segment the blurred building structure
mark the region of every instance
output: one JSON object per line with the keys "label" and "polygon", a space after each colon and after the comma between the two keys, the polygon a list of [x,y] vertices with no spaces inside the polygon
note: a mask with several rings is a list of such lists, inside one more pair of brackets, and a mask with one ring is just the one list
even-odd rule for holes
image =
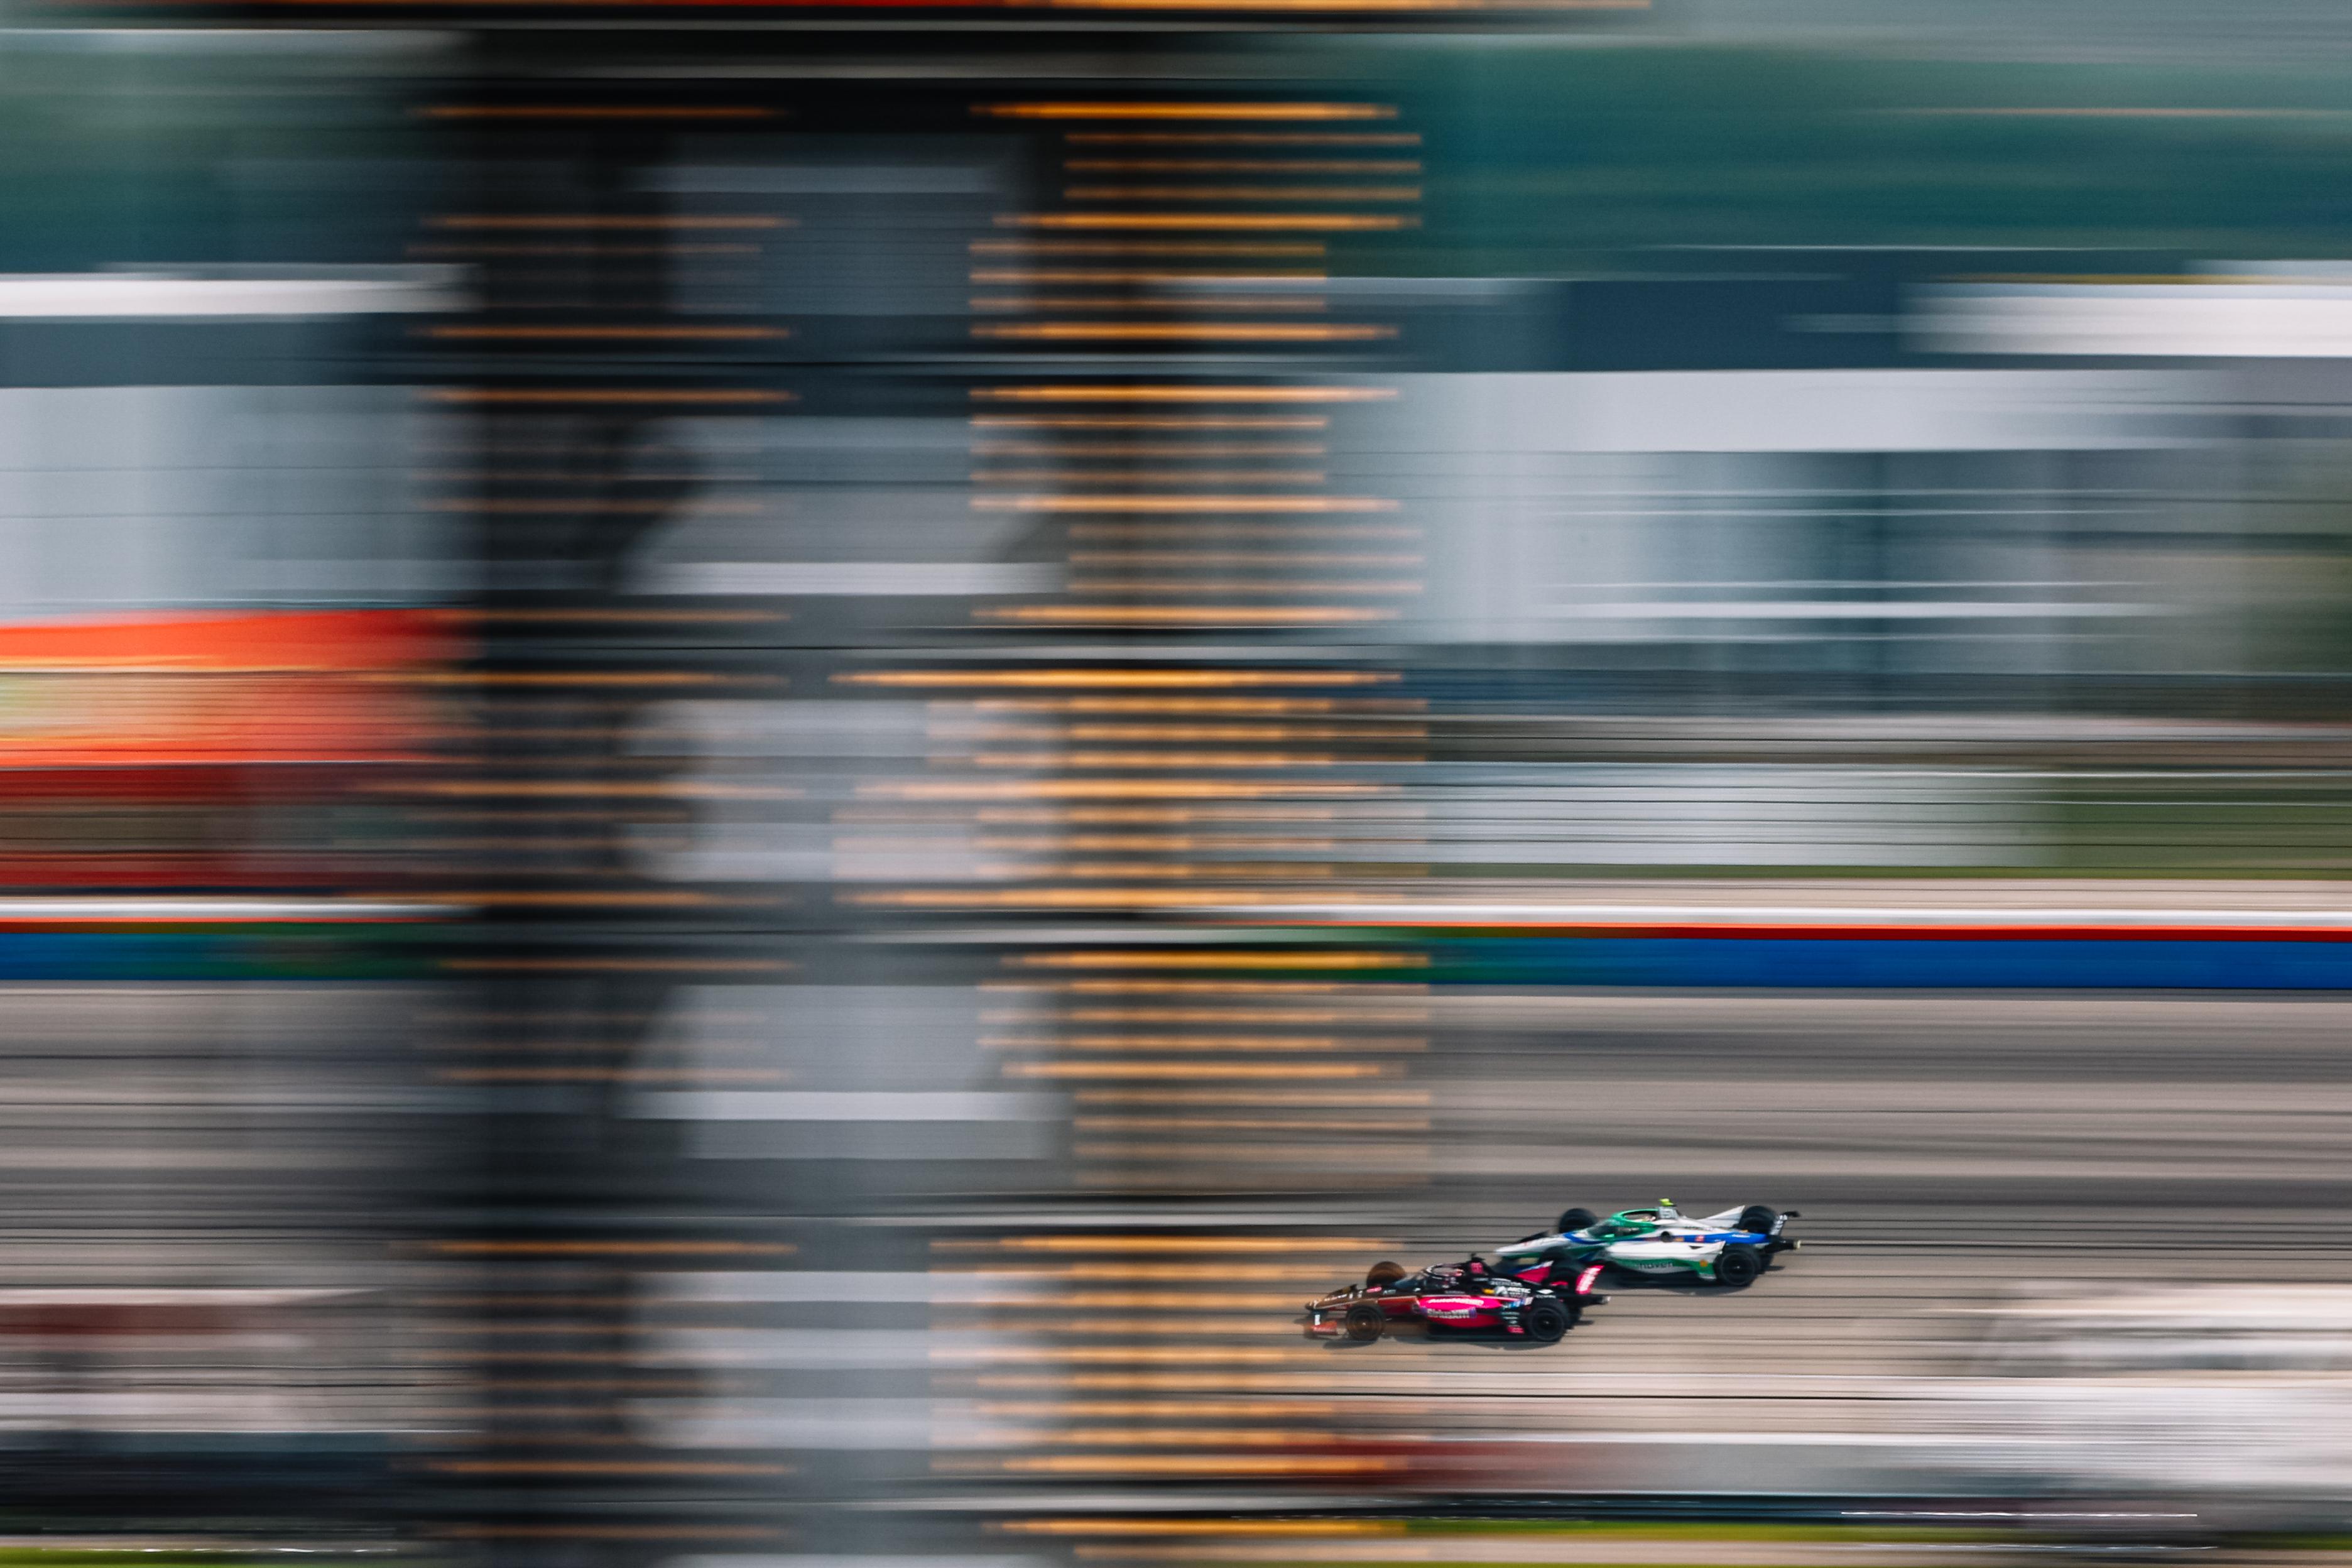
{"label": "blurred building structure", "polygon": [[[2148,76],[2082,7],[2021,63],[2017,29],[1946,23],[1903,59],[1762,53],[1723,7],[1186,7],[406,6],[44,14],[5,81],[26,224],[0,279],[0,636],[16,1149],[0,1411],[28,1525],[87,1525],[148,1488],[150,1520],[504,1562],[665,1561],[722,1568],[1325,1558],[1467,1500],[1541,1510],[1798,1510],[2167,1487],[2146,1468],[2045,1471],[1959,1458],[1950,1310],[2012,1280],[2336,1279],[2342,1248],[2308,1217],[2339,1204],[2345,834],[2346,289],[2334,179],[2351,105],[2315,45]],[[1457,1252],[1700,1181],[1712,1199],[1804,1205],[1824,1247],[1736,1300],[1643,1292],[1543,1357],[1409,1344],[1330,1350],[1297,1338],[1292,1304],[1379,1256]],[[2334,29],[2283,3],[2242,36]]]}

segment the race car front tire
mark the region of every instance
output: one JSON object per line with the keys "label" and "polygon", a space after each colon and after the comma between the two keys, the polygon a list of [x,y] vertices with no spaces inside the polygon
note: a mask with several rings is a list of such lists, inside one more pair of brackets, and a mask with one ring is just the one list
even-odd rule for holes
{"label": "race car front tire", "polygon": [[1539,1344],[1555,1343],[1568,1332],[1572,1321],[1568,1310],[1559,1302],[1538,1300],[1530,1304],[1521,1315],[1521,1325],[1528,1341]]}
{"label": "race car front tire", "polygon": [[1767,1205],[1752,1205],[1743,1208],[1738,1217],[1738,1227],[1741,1231],[1771,1237],[1780,1215]]}
{"label": "race car front tire", "polygon": [[1764,1262],[1760,1254],[1753,1248],[1742,1246],[1727,1246],[1717,1257],[1714,1266],[1715,1279],[1718,1284],[1736,1289],[1750,1285],[1763,1272]]}
{"label": "race car front tire", "polygon": [[1368,1342],[1380,1339],[1385,1328],[1385,1316],[1381,1307],[1371,1303],[1360,1303],[1349,1308],[1344,1320],[1346,1337],[1352,1342]]}

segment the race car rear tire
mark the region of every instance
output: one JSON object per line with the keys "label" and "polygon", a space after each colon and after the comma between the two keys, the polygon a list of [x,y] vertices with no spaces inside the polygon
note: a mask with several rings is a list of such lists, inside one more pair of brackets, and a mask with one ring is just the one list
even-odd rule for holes
{"label": "race car rear tire", "polygon": [[1583,1230],[1597,1223],[1598,1217],[1591,1211],[1580,1207],[1570,1207],[1559,1215],[1558,1228],[1559,1234]]}
{"label": "race car rear tire", "polygon": [[1346,1337],[1352,1342],[1368,1342],[1381,1338],[1385,1327],[1385,1315],[1378,1304],[1360,1303],[1349,1308],[1344,1320]]}
{"label": "race car rear tire", "polygon": [[1392,1283],[1404,1278],[1407,1272],[1402,1266],[1392,1261],[1383,1261],[1374,1264],[1368,1271],[1365,1281],[1368,1288],[1378,1289]]}
{"label": "race car rear tire", "polygon": [[1780,1217],[1774,1209],[1759,1205],[1751,1205],[1743,1209],[1738,1216],[1738,1228],[1742,1231],[1770,1236]]}
{"label": "race car rear tire", "polygon": [[1549,1344],[1556,1342],[1567,1333],[1571,1325],[1571,1319],[1566,1308],[1556,1301],[1538,1300],[1530,1304],[1521,1315],[1521,1325],[1528,1339],[1533,1343]]}
{"label": "race car rear tire", "polygon": [[1717,1258],[1714,1268],[1716,1280],[1718,1284],[1736,1289],[1751,1284],[1764,1270],[1763,1258],[1753,1248],[1742,1246],[1727,1246]]}

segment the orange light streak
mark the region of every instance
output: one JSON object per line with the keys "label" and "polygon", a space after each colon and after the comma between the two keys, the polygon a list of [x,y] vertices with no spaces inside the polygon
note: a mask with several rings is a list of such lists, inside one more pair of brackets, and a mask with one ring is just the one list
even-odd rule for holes
{"label": "orange light streak", "polygon": [[969,421],[975,428],[1191,431],[1277,430],[1324,430],[1329,426],[1327,416],[1161,416],[1150,417],[1088,416],[1032,417],[977,416]]}
{"label": "orange light streak", "polygon": [[1045,779],[1015,780],[925,780],[874,782],[858,785],[856,793],[865,797],[929,801],[1079,800],[1252,800],[1302,796],[1323,797],[1394,794],[1397,785],[1320,780],[1303,782],[1267,780],[1185,779]]}
{"label": "orange light streak", "polygon": [[1083,1133],[1237,1131],[1256,1132],[1378,1132],[1406,1133],[1429,1131],[1432,1124],[1428,1118],[1374,1120],[1323,1120],[1139,1116],[1081,1117],[1073,1120],[1074,1130]]}
{"label": "orange light streak", "polygon": [[1257,201],[1419,201],[1423,194],[1420,186],[1403,185],[1319,186],[1244,185],[1222,186],[1123,185],[1078,184],[1064,188],[1063,198],[1072,201],[1195,201],[1216,200]]}
{"label": "orange light streak", "polygon": [[[1480,11],[1646,10],[1651,0],[1247,0],[1247,9],[1267,13],[1420,13]],[[1046,4],[1064,8],[1154,11],[1222,11],[1234,9],[1233,0],[1044,0]]]}
{"label": "orange light streak", "polygon": [[961,888],[847,894],[839,900],[851,905],[940,910],[1009,909],[1069,911],[1162,908],[1171,909],[1227,908],[1254,897],[1230,886],[1178,889],[1126,886],[1109,888],[1046,886],[998,890]]}
{"label": "orange light streak", "polygon": [[[1138,1400],[1046,1402],[982,1402],[977,1413],[992,1418],[1050,1418],[1277,1419],[1297,1416],[1328,1417],[1340,1408],[1330,1403],[1300,1400],[1175,1402]],[[1136,1305],[1165,1305],[1176,1309],[1197,1308],[1197,1297],[1182,1295],[1138,1300]],[[995,1528],[1013,1533],[1054,1533],[1030,1527],[1055,1521],[1019,1521]],[[1248,1299],[1264,1301],[1269,1309],[1277,1310],[1290,1304],[1287,1295]]]}
{"label": "orange light streak", "polygon": [[1048,484],[1067,479],[1129,485],[1211,484],[1280,484],[1310,485],[1324,483],[1328,476],[1321,470],[1302,468],[1229,469],[1110,469],[1031,468],[1025,469],[975,469],[971,477],[975,484]]}
{"label": "orange light streak", "polygon": [[967,302],[972,310],[1020,311],[1180,310],[1204,313],[1270,312],[1308,314],[1328,310],[1328,302],[1322,296],[1301,293],[1255,296],[1217,292],[1201,292],[1171,297],[1158,297],[1001,295],[973,296]]}
{"label": "orange light streak", "polygon": [[973,240],[967,247],[975,255],[1136,257],[1183,256],[1321,258],[1328,253],[1328,244],[1320,241],[1255,241],[1248,242],[1072,240],[1022,237]]}
{"label": "orange light streak", "polygon": [[[1312,996],[1370,1006],[1346,1006],[1330,1013],[1334,1022],[1429,1023],[1428,1009],[1396,1005],[1399,997],[1428,995],[1428,987],[1363,980],[1063,980],[1062,984],[1036,989],[1067,996],[1214,996],[1218,999],[1238,999],[1244,995],[1262,1002],[1294,1002]],[[1069,1019],[1105,1018],[1129,1010],[1139,1019],[1153,1008],[1072,1008]],[[1188,1008],[1159,1008],[1173,1016]],[[1244,1016],[1252,1008],[1224,1008]],[[1202,1013],[1213,1013],[1222,1008],[1189,1008]],[[1310,1008],[1295,1008],[1310,1016]]]}
{"label": "orange light streak", "polygon": [[1363,324],[1339,325],[1291,323],[1051,322],[1045,323],[980,323],[970,328],[972,337],[998,341],[1247,342],[1283,342],[1385,341],[1396,337],[1399,330],[1391,326]]}
{"label": "orange light streak", "polygon": [[1285,281],[1310,282],[1328,281],[1328,274],[1320,268],[1305,269],[1188,270],[1127,268],[976,268],[969,272],[970,282],[990,285],[1063,285],[1080,284],[1125,285],[1188,284],[1199,282],[1220,282],[1249,285]]}
{"label": "orange light streak", "polygon": [[1350,552],[1181,552],[1122,551],[1118,552],[1074,552],[1068,558],[1073,566],[1184,567],[1226,566],[1264,567],[1339,564],[1370,567],[1411,568],[1425,563],[1422,554],[1360,554]]}
{"label": "orange light streak", "polygon": [[1427,955],[1416,952],[1371,950],[1309,950],[1302,952],[1244,950],[1097,950],[1013,955],[1005,961],[1011,967],[1061,969],[1136,968],[1140,969],[1374,969],[1426,968],[1429,963]]}
{"label": "orange light streak", "polygon": [[[1052,1435],[1045,1440],[1057,1446],[1139,1447],[1290,1447],[1331,1445],[1340,1440],[1340,1434],[1307,1429],[1254,1427],[1226,1427],[1164,1426],[1160,1427],[1087,1427],[1067,1429]],[[1151,1322],[1142,1331],[1181,1331],[1181,1326]],[[1296,1331],[1292,1324],[1263,1325],[1277,1331]]]}
{"label": "orange light streak", "polygon": [[1072,741],[1422,741],[1429,736],[1426,724],[1381,724],[1377,730],[1353,724],[1068,724],[1060,731]]}
{"label": "orange light streak", "polygon": [[1059,457],[1104,460],[1132,457],[1187,457],[1198,459],[1243,458],[1320,457],[1328,453],[1326,444],[1304,442],[1227,442],[1203,443],[1174,441],[1097,442],[1007,441],[984,439],[973,441],[971,450],[978,457]]}
{"label": "orange light streak", "polygon": [[1220,1373],[975,1373],[969,1381],[979,1389],[1067,1389],[1092,1392],[1136,1392],[1177,1393],[1192,1390],[1274,1393],[1290,1392],[1328,1393],[1328,1387],[1315,1376],[1292,1373],[1228,1372]]}
{"label": "orange light streak", "polygon": [[1339,815],[1334,808],[1319,806],[1236,805],[1193,807],[1108,807],[982,808],[971,814],[972,819],[984,824],[1001,823],[1160,824],[1255,822],[1329,822]]}
{"label": "orange light streak", "polygon": [[1221,606],[1042,605],[975,610],[975,618],[1049,625],[1245,626],[1302,626],[1361,624],[1395,618],[1393,611],[1356,606]]}
{"label": "orange light streak", "polygon": [[1056,1536],[1214,1537],[1396,1537],[1408,1533],[1409,1524],[1403,1520],[1316,1519],[1075,1518],[1014,1520],[994,1524],[990,1528],[1001,1533]]}
{"label": "orange light streak", "polygon": [[1081,1105],[1244,1105],[1248,1108],[1273,1105],[1325,1105],[1332,1107],[1417,1107],[1431,1102],[1426,1089],[1079,1089],[1073,1098]]}
{"label": "orange light streak", "polygon": [[1140,512],[1144,513],[1251,512],[1317,514],[1391,512],[1398,509],[1398,501],[1383,497],[1352,496],[1293,497],[1243,494],[1141,496],[1040,493],[1002,497],[975,497],[970,501],[974,510],[1038,512]]}
{"label": "orange light streak", "polygon": [[1388,1473],[1404,1468],[1402,1458],[1321,1456],[1291,1457],[1227,1454],[1157,1456],[1045,1456],[1010,1458],[1001,1461],[1001,1468],[1008,1472],[1034,1474],[1149,1476],[1296,1475],[1336,1476]]}
{"label": "orange light streak", "polygon": [[1298,1026],[1326,1026],[1371,1023],[1394,1024],[1426,1024],[1432,1015],[1426,1007],[1414,1008],[1151,1007],[1076,1007],[1062,1016],[1069,1023],[1167,1024],[1246,1024]]}
{"label": "orange light streak", "polygon": [[1208,230],[1388,231],[1417,226],[1418,219],[1398,216],[1294,213],[1283,214],[1154,214],[1103,212],[1099,213],[1000,215],[994,221],[999,226],[1055,229],[1160,230]]}
{"label": "orange light streak", "polygon": [[1335,866],[1265,861],[1229,864],[1160,861],[1143,863],[1063,861],[1046,867],[992,865],[980,867],[977,874],[995,880],[1019,880],[1045,875],[1076,879],[1133,878],[1164,880],[1220,879],[1255,881],[1329,879],[1339,874]]}
{"label": "orange light streak", "polygon": [[977,712],[1100,714],[1210,714],[1248,716],[1318,715],[1394,706],[1394,700],[1317,698],[1105,698],[979,699],[967,705]]}
{"label": "orange light streak", "polygon": [[980,1043],[984,1048],[1004,1050],[1077,1050],[1098,1051],[1149,1050],[1189,1050],[1244,1053],[1271,1052],[1322,1053],[1353,1049],[1415,1054],[1427,1049],[1427,1039],[1411,1037],[1121,1034],[1075,1034],[1040,1037],[984,1037]]}
{"label": "orange light streak", "polygon": [[1064,162],[1067,171],[1095,173],[1204,173],[1370,174],[1419,174],[1423,167],[1420,160],[1175,159],[1072,158]]}
{"label": "orange light streak", "polygon": [[1394,106],[1364,103],[1309,102],[1026,101],[973,106],[973,113],[994,118],[1059,120],[1263,121],[1353,121],[1394,119]]}
{"label": "orange light streak", "polygon": [[1262,767],[1326,767],[1388,760],[1381,758],[1345,756],[1328,752],[1136,752],[1108,750],[1066,752],[982,752],[970,755],[970,764],[982,767],[1118,769],[1175,767],[1215,770]]}
{"label": "orange light streak", "polygon": [[1422,583],[1407,580],[1301,580],[1276,578],[1265,580],[1152,579],[1118,578],[1115,579],[1074,579],[1066,585],[1070,593],[1147,595],[1412,595],[1423,592]]}
{"label": "orange light streak", "polygon": [[[1282,1008],[1072,1008],[1060,1016],[1064,1023],[1429,1023],[1428,1008],[1377,1008],[1356,1011],[1286,1011]],[[1140,834],[1133,839],[1103,839],[1103,847],[1168,852],[1192,847],[1192,839],[1160,839]],[[1045,1017],[1041,1008],[984,1008],[980,1023],[1036,1023]],[[980,990],[1055,995],[1071,988],[1037,985],[1019,980],[992,980]],[[1013,845],[1020,848],[1055,848],[1064,839],[1031,839]],[[571,1043],[542,1048],[589,1048],[593,1051],[622,1051],[629,1047],[576,1047]],[[1214,849],[1257,842],[1248,837],[1234,837],[1232,844],[1212,844]],[[1099,842],[1081,837],[1067,842],[1090,848]],[[987,842],[992,847],[1005,847],[1002,842]]]}
{"label": "orange light streak", "polygon": [[1139,669],[1058,668],[1055,668],[997,670],[904,670],[837,673],[833,679],[840,684],[892,687],[1071,688],[1122,688],[1153,689],[1184,689],[1277,686],[1366,686],[1391,684],[1402,679],[1397,672],[1332,669]]}
{"label": "orange light streak", "polygon": [[1199,742],[1231,742],[1367,739],[1386,741],[1425,738],[1425,726],[1384,724],[1371,731],[1359,726],[1268,724],[1219,725],[1122,724],[1081,723],[1061,727],[1043,726],[1045,732],[1088,742],[1137,741]]}
{"label": "orange light streak", "polygon": [[[1427,1024],[1431,1016],[1426,1008],[1399,1005],[1402,999],[1426,995],[1427,985],[1413,983],[1210,980],[1206,981],[1154,980],[1068,980],[1043,986],[1033,981],[989,983],[991,987],[1013,986],[1076,998],[1118,997],[1249,998],[1284,1002],[1309,998],[1343,1000],[1351,1005],[1332,1012],[1332,1021]],[[1065,1016],[1073,1021],[1113,1017],[1122,1010],[1076,1008]],[[1144,1017],[1151,1009],[1134,1009],[1136,1017]],[[1301,1010],[1300,1022],[1312,1016],[1311,1010]],[[1166,1009],[1171,1016],[1186,1010]],[[1238,1017],[1249,1010],[1232,1009]],[[1204,1015],[1216,1009],[1199,1009]]]}
{"label": "orange light streak", "polygon": [[1072,145],[1279,145],[1419,146],[1423,139],[1418,132],[1073,132],[1066,133],[1066,141]]}
{"label": "orange light streak", "polygon": [[1181,523],[1075,523],[1067,531],[1073,541],[1097,541],[1230,538],[1236,539],[1419,539],[1424,531],[1416,525],[1262,523],[1188,521]]}
{"label": "orange light streak", "polygon": [[1126,383],[1100,384],[1051,383],[972,388],[971,395],[975,400],[999,402],[1181,403],[1355,403],[1389,400],[1396,396],[1396,388],[1374,386],[1166,384]]}

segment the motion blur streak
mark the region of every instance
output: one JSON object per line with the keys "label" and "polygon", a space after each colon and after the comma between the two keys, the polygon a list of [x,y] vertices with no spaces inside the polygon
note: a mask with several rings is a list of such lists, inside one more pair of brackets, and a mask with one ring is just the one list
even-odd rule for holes
{"label": "motion blur streak", "polygon": [[[0,845],[1,1568],[216,1568],[289,1553],[434,1568],[1063,1568],[1090,1563],[1924,1568],[1956,1552],[2329,1564],[2352,1551],[2352,13],[2327,0],[23,0],[0,34]],[[1692,1200],[1722,1267],[1586,1256],[1668,1193]],[[1512,1247],[1565,1266],[1507,1331],[1479,1277],[1423,1270]]]}

